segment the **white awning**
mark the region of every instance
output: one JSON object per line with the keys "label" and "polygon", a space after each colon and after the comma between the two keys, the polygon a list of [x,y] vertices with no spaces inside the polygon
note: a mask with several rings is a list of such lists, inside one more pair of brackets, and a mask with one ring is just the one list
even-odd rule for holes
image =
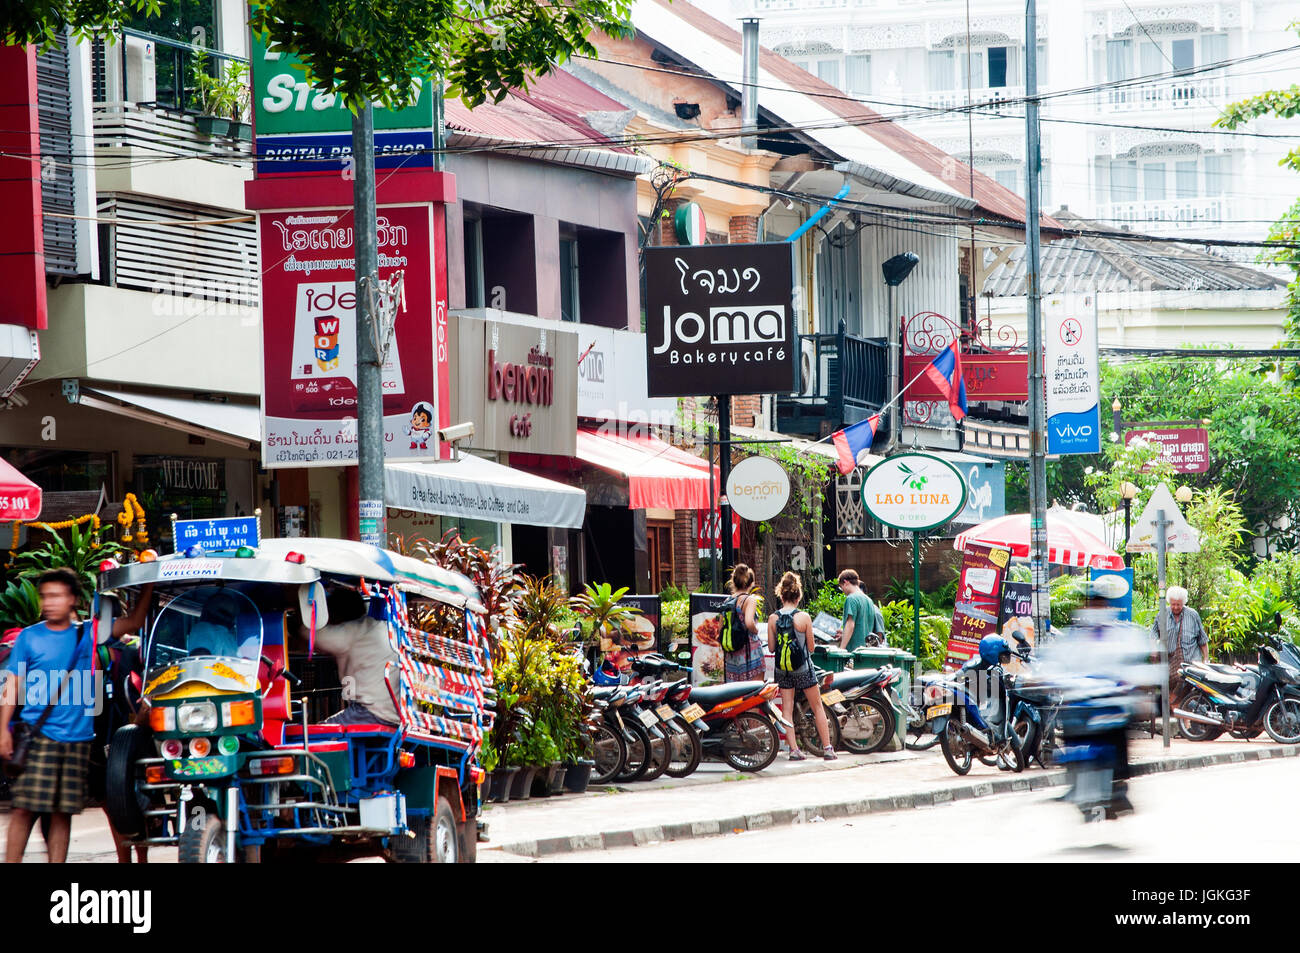
{"label": "white awning", "polygon": [[123,392],[96,387],[82,387],[78,403],[87,407],[175,429],[221,442],[247,448],[261,443],[261,426],[258,406]]}
{"label": "white awning", "polygon": [[455,462],[394,462],[385,465],[385,501],[388,506],[437,515],[454,516],[496,522],[576,529],[582,527],[586,505],[585,491],[475,456],[463,455]]}

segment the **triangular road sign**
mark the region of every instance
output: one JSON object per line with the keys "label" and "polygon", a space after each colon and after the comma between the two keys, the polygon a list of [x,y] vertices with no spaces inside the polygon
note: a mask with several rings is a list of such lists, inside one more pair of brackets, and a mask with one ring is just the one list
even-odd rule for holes
{"label": "triangular road sign", "polygon": [[1140,515],[1133,523],[1127,547],[1128,552],[1154,552],[1156,548],[1158,513],[1163,509],[1166,522],[1166,553],[1191,553],[1200,551],[1199,533],[1188,524],[1168,487],[1163,482],[1158,485]]}

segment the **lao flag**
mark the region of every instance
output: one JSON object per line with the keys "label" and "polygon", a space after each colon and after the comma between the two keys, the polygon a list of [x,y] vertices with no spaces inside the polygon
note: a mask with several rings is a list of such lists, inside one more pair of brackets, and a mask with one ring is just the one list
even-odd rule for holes
{"label": "lao flag", "polygon": [[958,340],[954,341],[949,347],[937,355],[925,371],[927,377],[947,399],[950,410],[955,420],[959,421],[967,415],[967,402]]}
{"label": "lao flag", "polygon": [[870,449],[880,422],[880,414],[875,414],[858,423],[834,433],[831,438],[838,455],[837,465],[840,473],[846,475],[852,472],[857,465],[857,458],[859,454]]}

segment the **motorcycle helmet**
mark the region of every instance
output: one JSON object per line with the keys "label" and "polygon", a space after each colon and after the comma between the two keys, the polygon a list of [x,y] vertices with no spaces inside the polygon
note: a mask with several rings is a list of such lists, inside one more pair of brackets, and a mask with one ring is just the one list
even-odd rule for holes
{"label": "motorcycle helmet", "polygon": [[981,660],[987,665],[993,665],[1002,662],[1010,661],[1012,651],[1006,639],[999,635],[989,635],[980,640],[978,649]]}
{"label": "motorcycle helmet", "polygon": [[593,675],[593,683],[599,686],[607,686],[620,685],[622,681],[621,675],[617,668],[612,662],[607,660],[599,667]]}

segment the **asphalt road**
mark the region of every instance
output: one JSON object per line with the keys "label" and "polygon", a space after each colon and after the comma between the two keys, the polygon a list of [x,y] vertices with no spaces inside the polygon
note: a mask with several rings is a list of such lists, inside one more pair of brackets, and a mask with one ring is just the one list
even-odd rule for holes
{"label": "asphalt road", "polygon": [[533,863],[843,861],[870,862],[874,858],[1022,862],[1152,861],[1197,864],[1291,861],[1300,855],[1300,831],[1287,824],[1269,824],[1267,836],[1206,838],[1187,836],[1194,831],[1222,830],[1222,809],[1239,804],[1244,825],[1287,816],[1294,807],[1295,790],[1300,786],[1300,759],[1180,771],[1131,781],[1129,794],[1137,812],[1119,820],[1085,824],[1076,808],[1053,800],[1063,789],[959,801],[943,806],[638,847],[573,853],[537,861],[480,848],[479,863]]}

